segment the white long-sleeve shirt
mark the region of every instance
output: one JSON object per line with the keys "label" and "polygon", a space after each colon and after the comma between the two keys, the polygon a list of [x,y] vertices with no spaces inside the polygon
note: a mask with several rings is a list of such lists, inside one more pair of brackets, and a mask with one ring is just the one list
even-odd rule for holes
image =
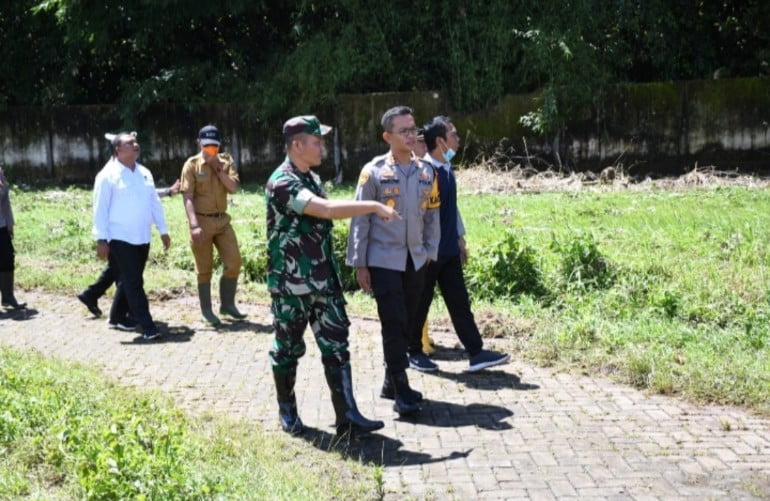
{"label": "white long-sleeve shirt", "polygon": [[120,240],[135,245],[148,244],[151,240],[151,225],[155,224],[161,236],[168,233],[161,202],[156,192],[153,177],[149,170],[137,162],[133,171],[115,159],[110,159],[96,177],[93,196],[94,237],[98,240]]}

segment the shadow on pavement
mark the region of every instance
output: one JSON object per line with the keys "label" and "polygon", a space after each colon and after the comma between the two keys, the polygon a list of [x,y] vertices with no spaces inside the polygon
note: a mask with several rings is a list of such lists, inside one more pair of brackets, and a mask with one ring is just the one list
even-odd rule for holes
{"label": "shadow on pavement", "polygon": [[141,333],[130,341],[122,341],[121,344],[126,345],[150,345],[168,343],[179,343],[190,342],[193,335],[195,335],[195,330],[185,326],[169,326],[163,322],[156,322],[157,328],[164,334],[160,337],[152,340],[143,340]]}
{"label": "shadow on pavement", "polygon": [[448,402],[430,400],[426,399],[421,404],[421,411],[413,415],[396,419],[421,425],[439,427],[456,427],[473,426],[492,431],[499,431],[512,429],[512,425],[504,420],[515,415],[512,411],[506,408],[494,405],[474,403],[467,405],[460,405]]}
{"label": "shadow on pavement", "polygon": [[465,451],[456,451],[444,456],[434,457],[427,453],[405,450],[401,449],[403,442],[377,433],[338,437],[337,435],[318,429],[306,426],[304,432],[297,437],[306,441],[318,449],[327,452],[337,452],[347,459],[355,460],[364,464],[372,463],[383,466],[398,466],[427,464],[463,458],[467,457],[473,449],[469,449]]}
{"label": "shadow on pavement", "polygon": [[452,347],[440,344],[434,344],[434,351],[430,356],[430,358],[436,361],[450,361],[467,360],[467,354],[464,350],[461,344],[458,342]]}
{"label": "shadow on pavement", "polygon": [[441,371],[426,374],[433,375],[458,382],[463,384],[469,388],[483,390],[488,390],[511,389],[525,391],[540,389],[539,385],[528,383],[524,383],[518,375],[509,373],[498,369],[484,369],[486,370],[470,373],[468,372],[456,373]]}
{"label": "shadow on pavement", "polygon": [[16,321],[22,321],[31,319],[37,315],[39,311],[33,308],[26,308],[12,309],[10,308],[0,312],[0,320],[10,319]]}
{"label": "shadow on pavement", "polygon": [[222,322],[216,329],[217,331],[238,332],[273,333],[273,328],[272,324],[264,324],[253,322],[247,319],[241,320],[233,320],[223,316]]}

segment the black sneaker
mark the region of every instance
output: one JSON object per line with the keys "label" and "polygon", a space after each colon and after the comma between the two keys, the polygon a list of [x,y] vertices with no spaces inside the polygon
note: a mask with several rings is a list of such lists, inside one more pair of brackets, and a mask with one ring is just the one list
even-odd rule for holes
{"label": "black sneaker", "polygon": [[144,341],[148,341],[156,339],[162,336],[162,334],[158,331],[148,331],[150,332],[145,332],[142,334],[142,338]]}
{"label": "black sneaker", "polygon": [[136,321],[129,319],[125,319],[117,322],[109,322],[109,327],[113,329],[129,332],[136,330],[138,324]]}
{"label": "black sneaker", "polygon": [[97,301],[90,298],[83,293],[77,295],[77,297],[87,308],[96,318],[101,317],[102,312],[98,306]]}
{"label": "black sneaker", "polygon": [[423,372],[434,372],[438,370],[438,365],[432,361],[423,353],[420,353],[416,355],[408,355],[409,364],[410,368]]}
{"label": "black sneaker", "polygon": [[488,350],[483,350],[470,358],[469,365],[465,372],[476,372],[492,366],[502,364],[508,361],[510,357],[509,355]]}

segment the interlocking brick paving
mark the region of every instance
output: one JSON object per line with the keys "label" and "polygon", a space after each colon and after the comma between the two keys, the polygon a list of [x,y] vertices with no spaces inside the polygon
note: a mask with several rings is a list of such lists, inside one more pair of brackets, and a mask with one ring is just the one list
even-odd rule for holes
{"label": "interlocking brick paving", "polygon": [[[368,438],[342,443],[334,438],[333,413],[313,336],[307,332],[308,353],[300,363],[297,387],[300,415],[310,430],[296,440],[321,449],[344,448],[352,459],[384,464],[385,499],[696,499],[770,499],[770,420],[733,407],[693,405],[675,398],[648,394],[600,378],[580,376],[539,368],[519,360],[475,375],[462,372],[468,363],[456,348],[457,340],[451,331],[433,334],[440,347],[435,357],[442,370],[436,374],[408,373],[413,385],[428,398],[420,415],[412,420],[398,419],[391,402],[377,397],[383,374],[379,326],[375,319],[352,318],[351,349],[357,402],[364,416],[385,420],[386,428]],[[241,305],[250,316],[246,322],[228,324],[217,331],[198,323],[197,298],[180,298],[150,304],[153,315],[168,335],[159,342],[135,343],[136,334],[108,330],[105,319],[92,319],[76,298],[33,291],[20,294],[34,309],[24,313],[0,313],[0,340],[2,344],[96,366],[123,384],[161,389],[193,412],[216,412],[251,421],[278,432],[274,391],[267,353],[272,339],[265,305]]]}

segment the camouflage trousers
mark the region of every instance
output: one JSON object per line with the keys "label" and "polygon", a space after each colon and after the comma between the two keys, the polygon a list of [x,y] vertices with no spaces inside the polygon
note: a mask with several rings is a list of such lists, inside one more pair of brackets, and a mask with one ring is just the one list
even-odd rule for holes
{"label": "camouflage trousers", "polygon": [[269,353],[273,371],[280,373],[286,373],[296,369],[298,360],[305,354],[306,346],[302,336],[309,322],[321,353],[323,366],[340,368],[349,362],[348,339],[350,323],[345,310],[345,300],[341,294],[327,295],[308,294],[299,296],[273,296],[271,308],[275,333],[273,345]]}

